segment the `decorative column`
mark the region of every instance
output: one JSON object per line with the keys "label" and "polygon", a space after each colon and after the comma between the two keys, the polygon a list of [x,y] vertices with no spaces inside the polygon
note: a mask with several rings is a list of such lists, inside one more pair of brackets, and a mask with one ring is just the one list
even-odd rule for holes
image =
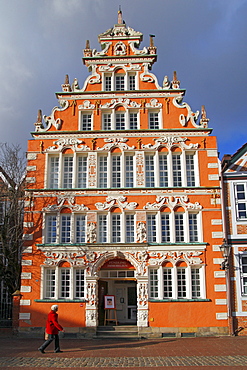
{"label": "decorative column", "polygon": [[148,277],[144,276],[146,277],[138,277],[137,282],[137,326],[140,327],[147,327],[148,325]]}
{"label": "decorative column", "polygon": [[86,277],[86,327],[96,327],[98,324],[98,304],[97,297],[98,283],[96,278],[94,277]]}

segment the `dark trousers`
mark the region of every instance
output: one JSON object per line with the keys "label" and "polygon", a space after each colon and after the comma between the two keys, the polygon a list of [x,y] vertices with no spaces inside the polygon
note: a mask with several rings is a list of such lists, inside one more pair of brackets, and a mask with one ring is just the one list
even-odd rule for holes
{"label": "dark trousers", "polygon": [[45,349],[55,338],[55,351],[61,350],[60,349],[59,342],[59,335],[57,334],[50,334],[49,333],[48,338],[39,349],[45,350]]}

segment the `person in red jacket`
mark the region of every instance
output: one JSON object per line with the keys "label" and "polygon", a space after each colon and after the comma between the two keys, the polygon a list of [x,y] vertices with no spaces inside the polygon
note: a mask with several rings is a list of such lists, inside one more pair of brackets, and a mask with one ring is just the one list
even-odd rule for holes
{"label": "person in red jacket", "polygon": [[64,352],[60,350],[58,331],[59,332],[60,331],[64,332],[64,330],[62,326],[58,323],[58,316],[57,312],[58,310],[58,306],[56,305],[52,305],[51,307],[51,311],[49,312],[46,324],[46,334],[48,334],[48,338],[38,349],[41,353],[45,353],[44,351],[47,346],[55,339],[55,351],[53,352],[57,353]]}

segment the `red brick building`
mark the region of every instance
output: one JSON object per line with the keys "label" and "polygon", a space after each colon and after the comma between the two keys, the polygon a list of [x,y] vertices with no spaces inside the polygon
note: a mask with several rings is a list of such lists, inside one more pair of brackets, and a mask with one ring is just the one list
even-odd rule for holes
{"label": "red brick building", "polygon": [[118,324],[137,326],[139,335],[149,337],[228,334],[228,322],[225,273],[219,269],[222,259],[219,247],[223,239],[217,142],[208,125],[205,109],[194,113],[188,104],[183,101],[185,90],[181,88],[175,72],[171,81],[164,75],[161,85],[151,69],[157,58],[156,47],[150,35],[150,46],[141,49],[142,34],[126,26],[119,10],[118,23],[98,37],[102,51],[92,50],[87,41],[83,61],[90,74],[81,88],[76,78],[71,86],[68,75],[57,96],[60,107],[55,107],[50,116],[38,117],[32,137],[28,144],[28,183],[25,219],[26,250],[23,255],[22,292],[20,319],[20,332],[40,332],[45,324],[45,318],[51,304],[59,303],[60,320],[67,332],[75,333],[78,337],[96,335],[98,326],[104,324],[104,295],[114,298]]}

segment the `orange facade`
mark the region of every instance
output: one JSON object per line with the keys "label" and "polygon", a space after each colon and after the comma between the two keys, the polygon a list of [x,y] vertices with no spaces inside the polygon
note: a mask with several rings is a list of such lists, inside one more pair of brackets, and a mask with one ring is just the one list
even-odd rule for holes
{"label": "orange facade", "polygon": [[104,295],[112,295],[116,301],[116,312],[119,324],[137,325],[140,335],[155,337],[188,333],[192,335],[228,334],[228,319],[225,272],[220,270],[221,257],[220,248],[223,239],[217,143],[208,125],[205,109],[194,113],[188,104],[182,101],[186,90],[181,89],[175,72],[171,82],[166,75],[161,86],[150,68],[158,56],[151,36],[149,46],[139,50],[142,34],[125,25],[120,10],[117,25],[98,36],[102,51],[91,50],[87,41],[83,61],[91,74],[80,88],[77,79],[71,85],[67,75],[61,92],[56,94],[61,107],[55,107],[49,117],[39,114],[32,137],[28,144],[28,166],[25,220],[25,249],[23,255],[20,322],[20,331],[39,331],[45,324],[45,318],[50,306],[55,303],[59,304],[60,321],[67,331],[86,336],[94,335],[104,316]]}

